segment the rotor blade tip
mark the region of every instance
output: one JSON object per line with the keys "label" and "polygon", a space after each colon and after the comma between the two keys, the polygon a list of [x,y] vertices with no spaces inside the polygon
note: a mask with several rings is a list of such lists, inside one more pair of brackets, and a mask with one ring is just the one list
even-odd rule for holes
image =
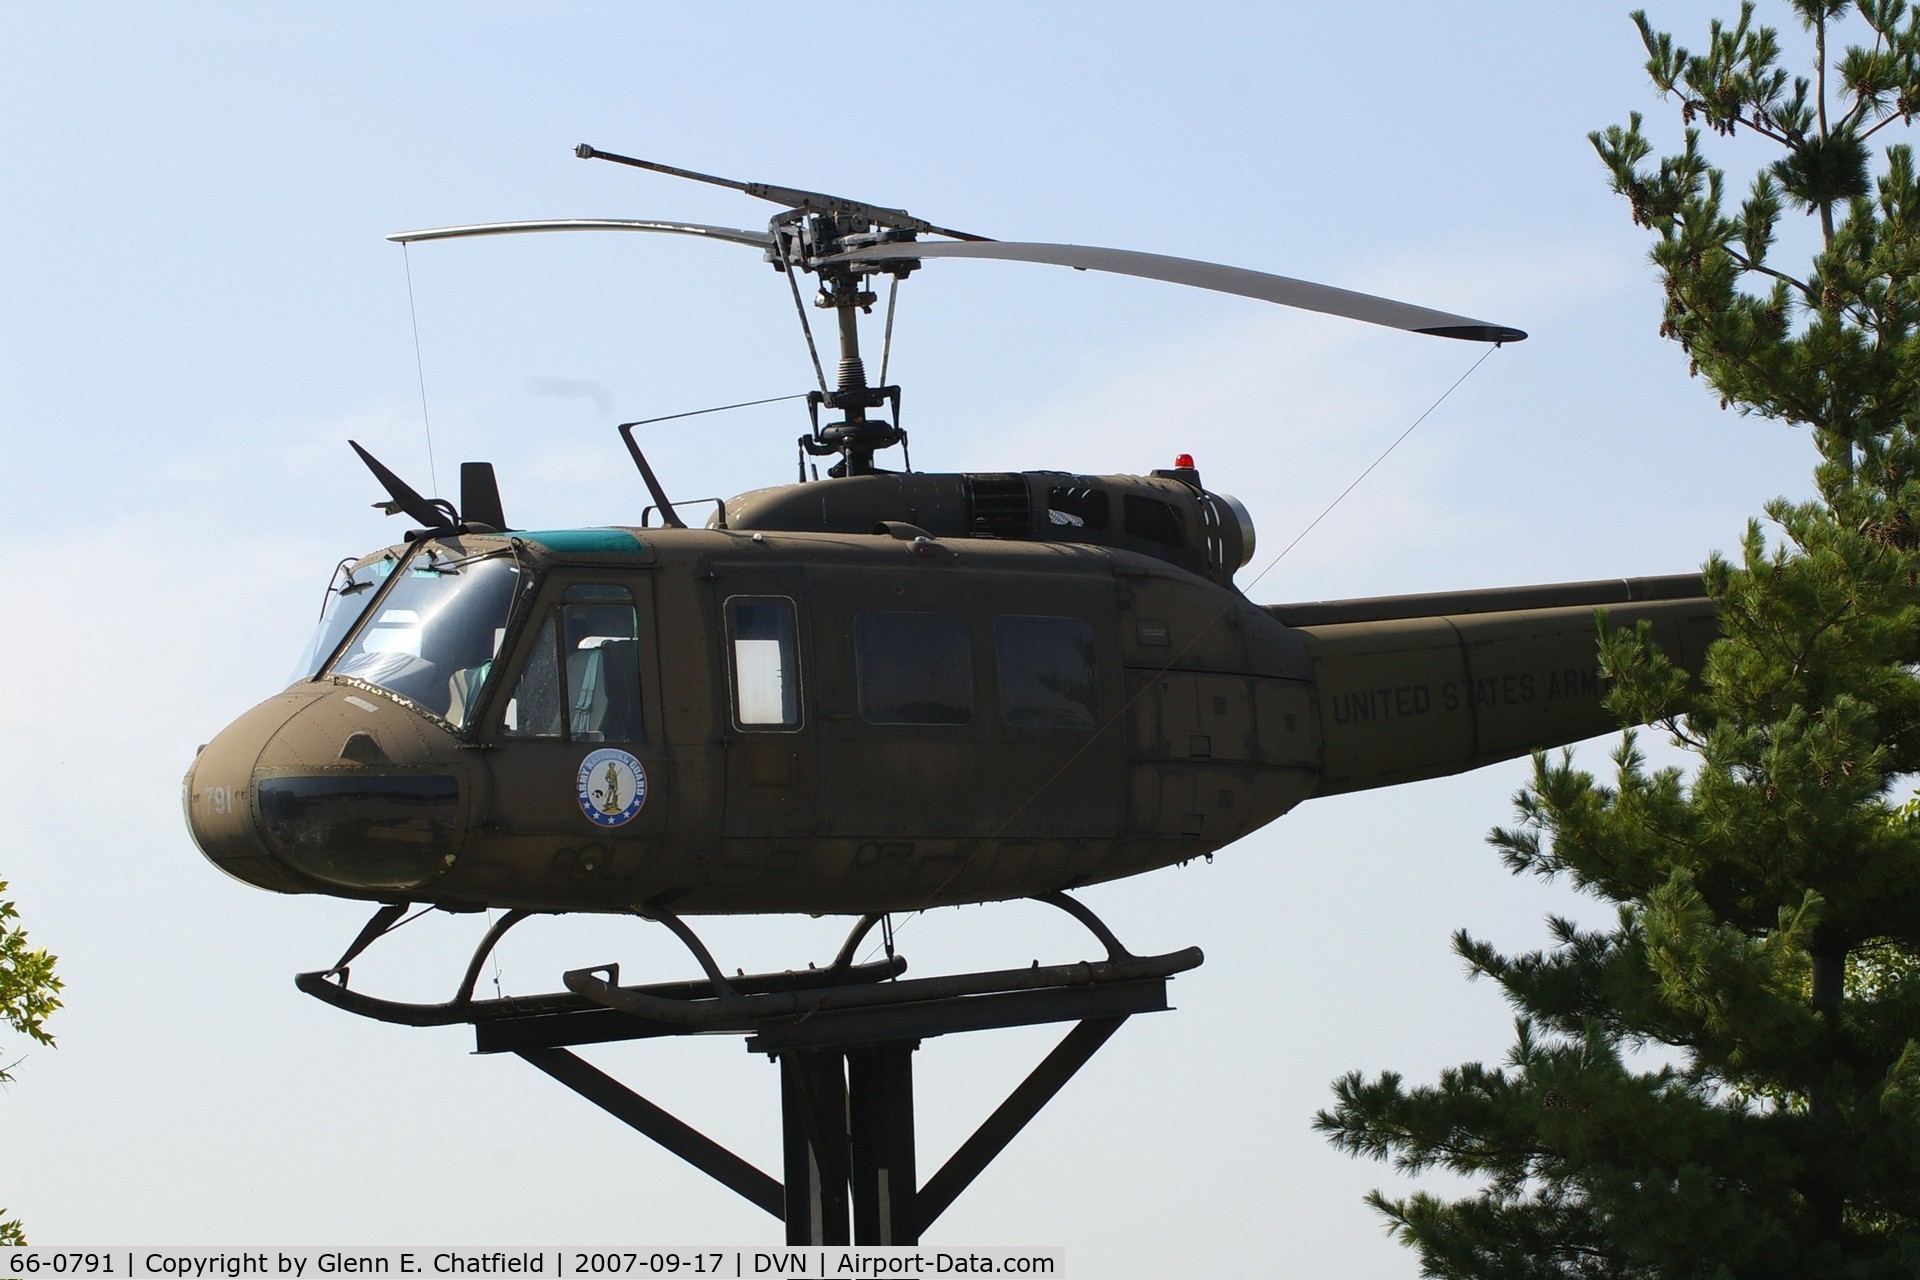
{"label": "rotor blade tip", "polygon": [[1520,342],[1527,338],[1527,332],[1505,326],[1485,324],[1428,327],[1415,330],[1422,334],[1471,341],[1485,342],[1500,345]]}

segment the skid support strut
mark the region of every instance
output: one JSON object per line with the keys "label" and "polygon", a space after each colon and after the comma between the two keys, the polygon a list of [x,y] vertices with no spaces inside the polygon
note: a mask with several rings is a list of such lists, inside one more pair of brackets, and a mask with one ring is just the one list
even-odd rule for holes
{"label": "skid support strut", "polygon": [[[877,918],[864,919],[828,969],[725,978],[682,921],[669,921],[708,972],[707,980],[621,987],[616,965],[569,972],[566,993],[475,1001],[470,976],[454,1000],[442,1005],[405,1005],[346,990],[344,967],[298,978],[300,988],[352,1013],[407,1025],[473,1024],[481,1053],[511,1052],[783,1222],[790,1245],[912,1245],[1133,1014],[1166,1010],[1169,978],[1202,963],[1198,948],[1149,957],[1131,956],[1083,905],[1054,894],[1046,900],[1085,922],[1108,951],[1105,961],[897,981],[904,960],[853,965],[855,947]],[[747,1050],[774,1058],[780,1071],[782,1180],[777,1180],[572,1053],[576,1045],[716,1032],[743,1033]],[[994,1028],[1075,1022],[1062,1041],[924,1184],[918,1182],[913,1057],[925,1038]]]}

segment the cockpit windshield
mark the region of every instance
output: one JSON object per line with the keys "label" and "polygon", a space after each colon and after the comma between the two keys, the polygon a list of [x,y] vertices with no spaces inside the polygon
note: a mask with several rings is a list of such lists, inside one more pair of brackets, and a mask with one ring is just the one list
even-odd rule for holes
{"label": "cockpit windshield", "polygon": [[433,546],[411,558],[328,670],[328,674],[355,677],[398,694],[463,728],[504,637],[508,614],[521,581],[521,568],[506,551],[468,559]]}

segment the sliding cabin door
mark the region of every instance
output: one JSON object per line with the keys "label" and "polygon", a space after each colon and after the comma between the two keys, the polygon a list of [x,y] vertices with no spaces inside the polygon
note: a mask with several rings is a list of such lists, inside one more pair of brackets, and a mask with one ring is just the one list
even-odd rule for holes
{"label": "sliding cabin door", "polygon": [[1125,807],[1125,727],[1113,723],[1122,708],[1112,583],[1103,563],[1088,557],[1085,574],[912,566],[908,569],[825,572],[816,575],[822,814],[835,835],[891,846],[900,857],[913,842],[1105,839],[1119,834]]}
{"label": "sliding cabin door", "polygon": [[726,794],[722,830],[723,837],[800,838],[815,835],[817,804],[814,747],[816,710],[807,690],[814,660],[807,634],[807,571],[799,566],[723,565],[714,566],[715,601],[725,676],[723,744]]}

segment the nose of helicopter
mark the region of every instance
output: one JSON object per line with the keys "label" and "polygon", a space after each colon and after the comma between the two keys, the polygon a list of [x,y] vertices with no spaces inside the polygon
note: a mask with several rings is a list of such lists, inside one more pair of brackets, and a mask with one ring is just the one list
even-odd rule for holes
{"label": "nose of helicopter", "polygon": [[380,896],[417,890],[452,867],[462,842],[472,801],[472,768],[456,753],[457,741],[444,726],[381,695],[344,686],[308,685],[289,690],[252,708],[202,748],[184,779],[186,820],[197,846],[216,866],[243,881],[280,892],[331,892]]}

